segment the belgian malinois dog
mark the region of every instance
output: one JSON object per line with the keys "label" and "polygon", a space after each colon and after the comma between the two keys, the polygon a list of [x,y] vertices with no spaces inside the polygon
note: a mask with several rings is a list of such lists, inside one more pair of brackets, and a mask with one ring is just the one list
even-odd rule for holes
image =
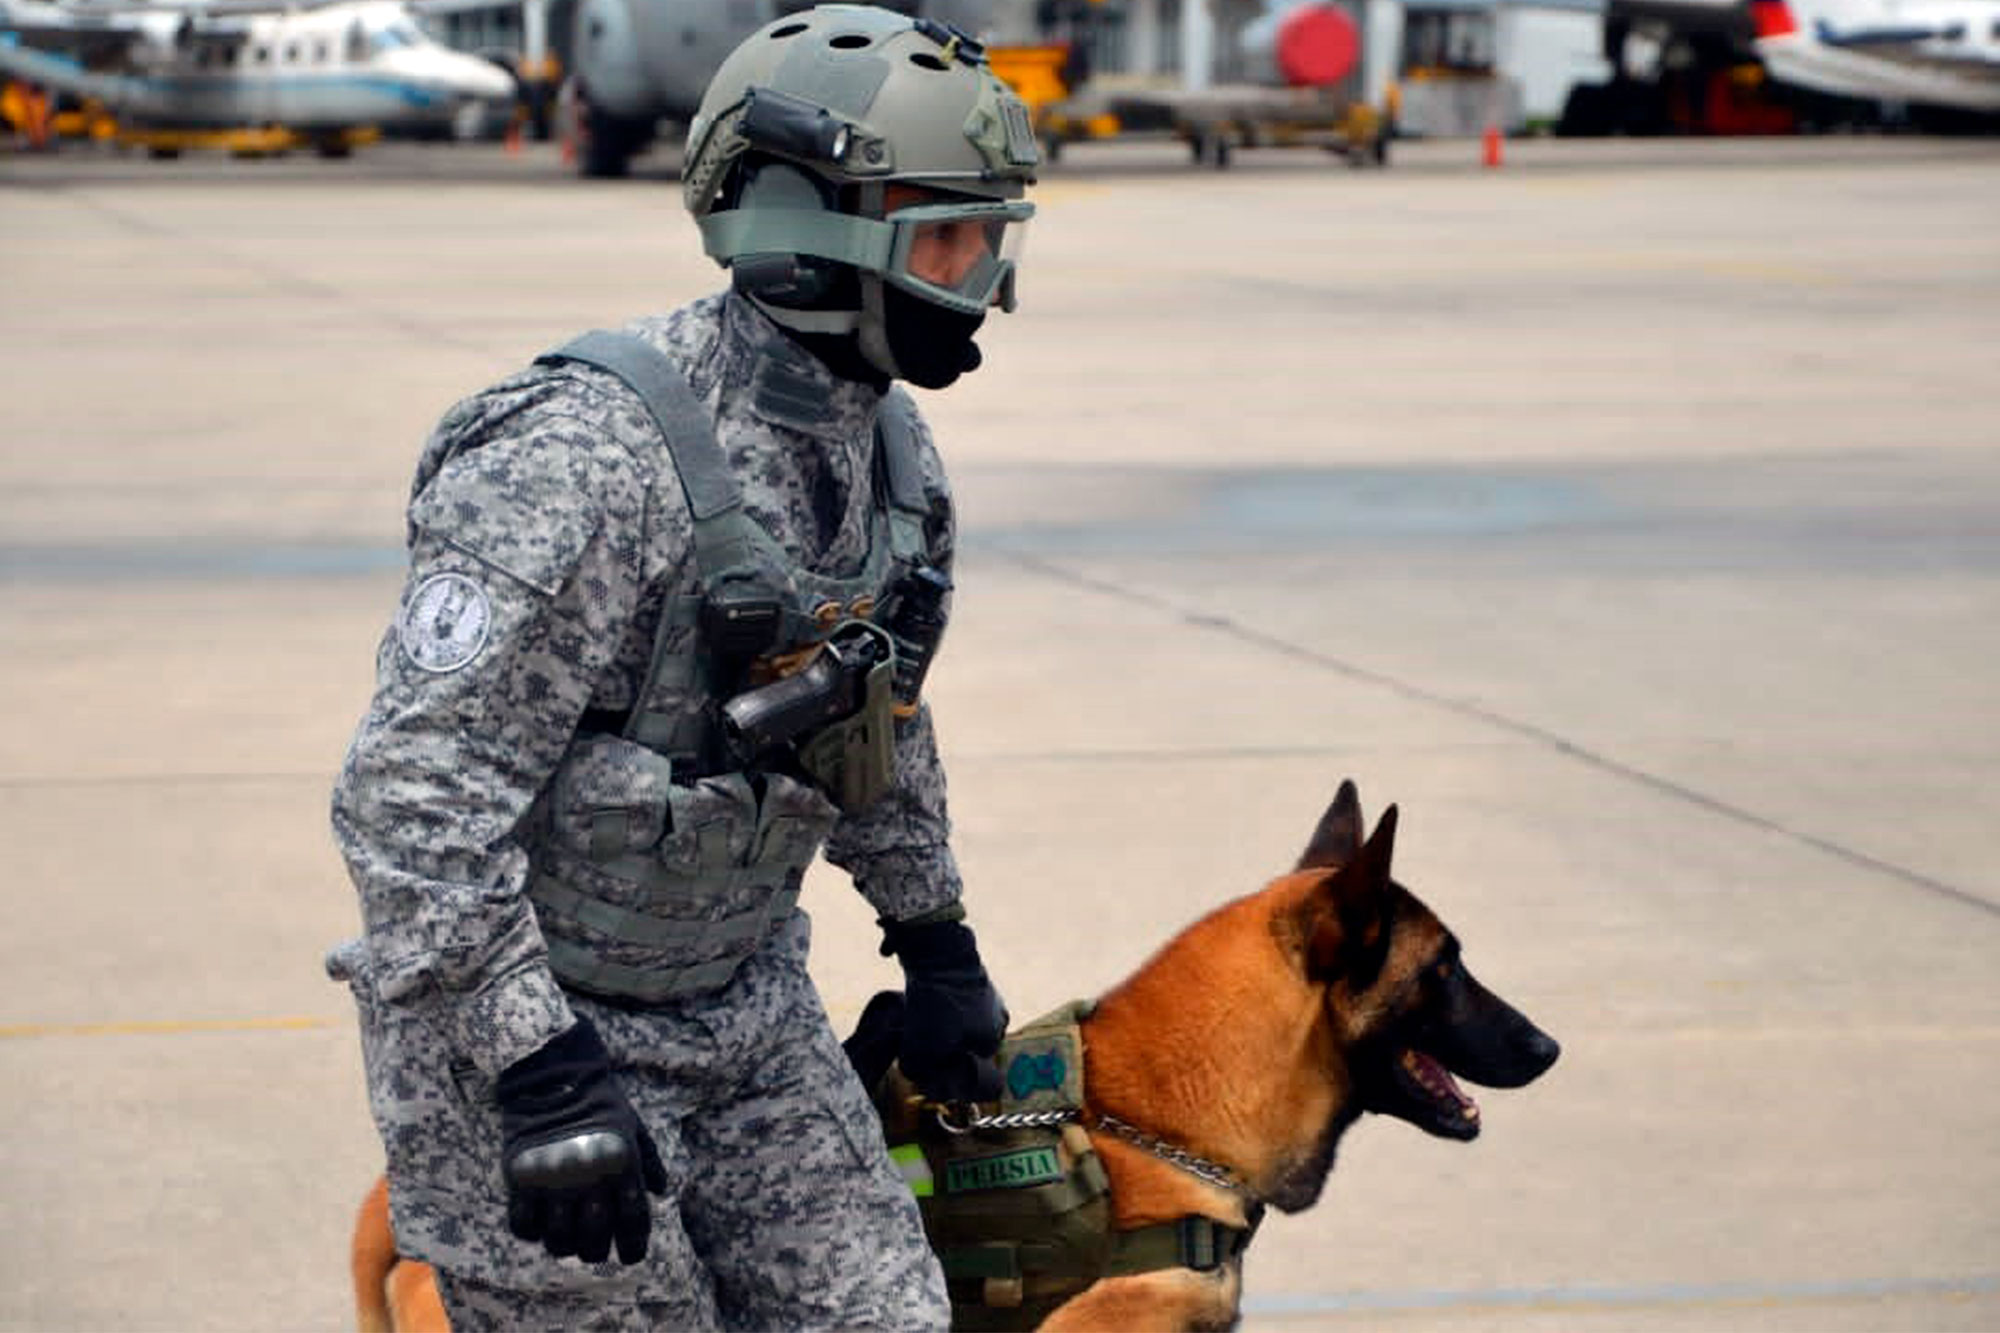
{"label": "belgian malinois dog", "polygon": [[[1459,942],[1434,913],[1390,875],[1398,812],[1392,805],[1367,837],[1354,785],[1343,782],[1293,871],[1187,927],[1081,1019],[1084,1105],[1078,1118],[1108,1177],[1111,1229],[1124,1233],[1188,1219],[1208,1219],[1247,1239],[1265,1206],[1296,1213],[1316,1203],[1332,1168],[1340,1135],[1365,1112],[1395,1116],[1439,1137],[1471,1141],[1481,1130],[1479,1109],[1455,1079],[1495,1088],[1519,1088],[1543,1074],[1560,1054],[1557,1042],[1475,980],[1461,959]],[[1046,1330],[1225,1330],[1239,1321],[1241,1248],[1201,1266],[1171,1266],[1099,1278],[1047,1315]],[[401,1307],[419,1293],[406,1263],[393,1272],[385,1212],[364,1210],[356,1234],[354,1276],[363,1329],[389,1328],[386,1289]],[[876,1086],[892,1046],[879,1032],[858,1032],[848,1045],[865,1085]]]}

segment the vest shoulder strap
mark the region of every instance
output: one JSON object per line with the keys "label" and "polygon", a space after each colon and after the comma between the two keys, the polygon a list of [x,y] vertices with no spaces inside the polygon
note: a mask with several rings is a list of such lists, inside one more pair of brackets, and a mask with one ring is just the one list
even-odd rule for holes
{"label": "vest shoulder strap", "polygon": [[906,390],[897,384],[885,396],[877,414],[877,434],[889,508],[890,537],[893,555],[908,566],[926,562],[925,524],[930,515],[923,479],[916,424],[916,407]]}
{"label": "vest shoulder strap", "polygon": [[884,398],[878,413],[878,431],[881,439],[889,500],[896,508],[922,515],[929,511],[924,489],[915,422],[915,404],[902,386],[893,386]]}
{"label": "vest shoulder strap", "polygon": [[594,330],[537,357],[537,365],[573,360],[614,374],[638,396],[653,419],[668,450],[693,518],[697,565],[705,581],[746,557],[751,537],[739,485],[717,439],[709,413],[672,360],[640,336],[624,331]]}

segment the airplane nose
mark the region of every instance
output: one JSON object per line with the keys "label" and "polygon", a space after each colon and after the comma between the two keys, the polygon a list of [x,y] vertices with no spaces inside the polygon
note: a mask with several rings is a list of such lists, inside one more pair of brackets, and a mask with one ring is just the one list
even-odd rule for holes
{"label": "airplane nose", "polygon": [[512,75],[487,61],[468,56],[460,58],[457,81],[461,95],[484,100],[511,100],[517,95],[517,85]]}

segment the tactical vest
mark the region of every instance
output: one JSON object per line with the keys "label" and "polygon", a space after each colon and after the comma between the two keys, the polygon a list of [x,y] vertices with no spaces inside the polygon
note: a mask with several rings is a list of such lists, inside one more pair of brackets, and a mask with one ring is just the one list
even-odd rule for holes
{"label": "tactical vest", "polygon": [[928,513],[907,396],[895,390],[883,400],[876,430],[876,490],[866,560],[853,577],[834,578],[804,569],[751,517],[706,410],[671,359],[636,335],[596,330],[538,358],[538,364],[580,362],[615,374],[639,396],[660,430],[691,514],[698,588],[663,607],[649,669],[631,713],[622,719],[589,716],[523,829],[531,865],[527,891],[546,941],[550,968],[566,986],[618,1001],[654,1004],[720,988],[793,911],[804,872],[841,813],[815,785],[780,772],[715,771],[719,705],[713,669],[717,625],[703,610],[724,589],[752,587],[776,593],[778,622],[769,635],[770,655],[800,657],[847,620],[868,620],[898,580],[926,559],[924,524]]}
{"label": "tactical vest", "polygon": [[1000,1102],[984,1128],[955,1131],[941,1124],[896,1071],[874,1093],[892,1155],[918,1202],[928,1241],[941,1260],[952,1306],[952,1329],[1023,1330],[1036,1328],[1057,1308],[1104,1278],[1177,1267],[1208,1271],[1239,1261],[1251,1233],[1205,1217],[1191,1216],[1130,1231],[1113,1231],[1108,1176],[1082,1123],[1084,1051],[1079,1024],[1092,1006],[1076,1001],[1009,1034],[996,1060],[1005,1084]]}

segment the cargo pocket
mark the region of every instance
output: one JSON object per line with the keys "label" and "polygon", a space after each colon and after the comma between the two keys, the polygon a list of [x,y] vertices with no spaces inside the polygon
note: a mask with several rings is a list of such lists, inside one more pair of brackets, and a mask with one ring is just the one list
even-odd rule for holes
{"label": "cargo pocket", "polygon": [[370,1108],[385,1148],[399,1237],[422,1246],[416,1253],[436,1251],[432,1223],[448,1229],[466,1218],[504,1216],[504,1192],[498,1162],[499,1125],[488,1082],[468,1058],[452,1049],[439,1016],[426,1006],[390,1003],[381,998],[375,983],[376,968],[363,940],[337,948],[326,960],[330,977],[347,983],[356,1002]]}

